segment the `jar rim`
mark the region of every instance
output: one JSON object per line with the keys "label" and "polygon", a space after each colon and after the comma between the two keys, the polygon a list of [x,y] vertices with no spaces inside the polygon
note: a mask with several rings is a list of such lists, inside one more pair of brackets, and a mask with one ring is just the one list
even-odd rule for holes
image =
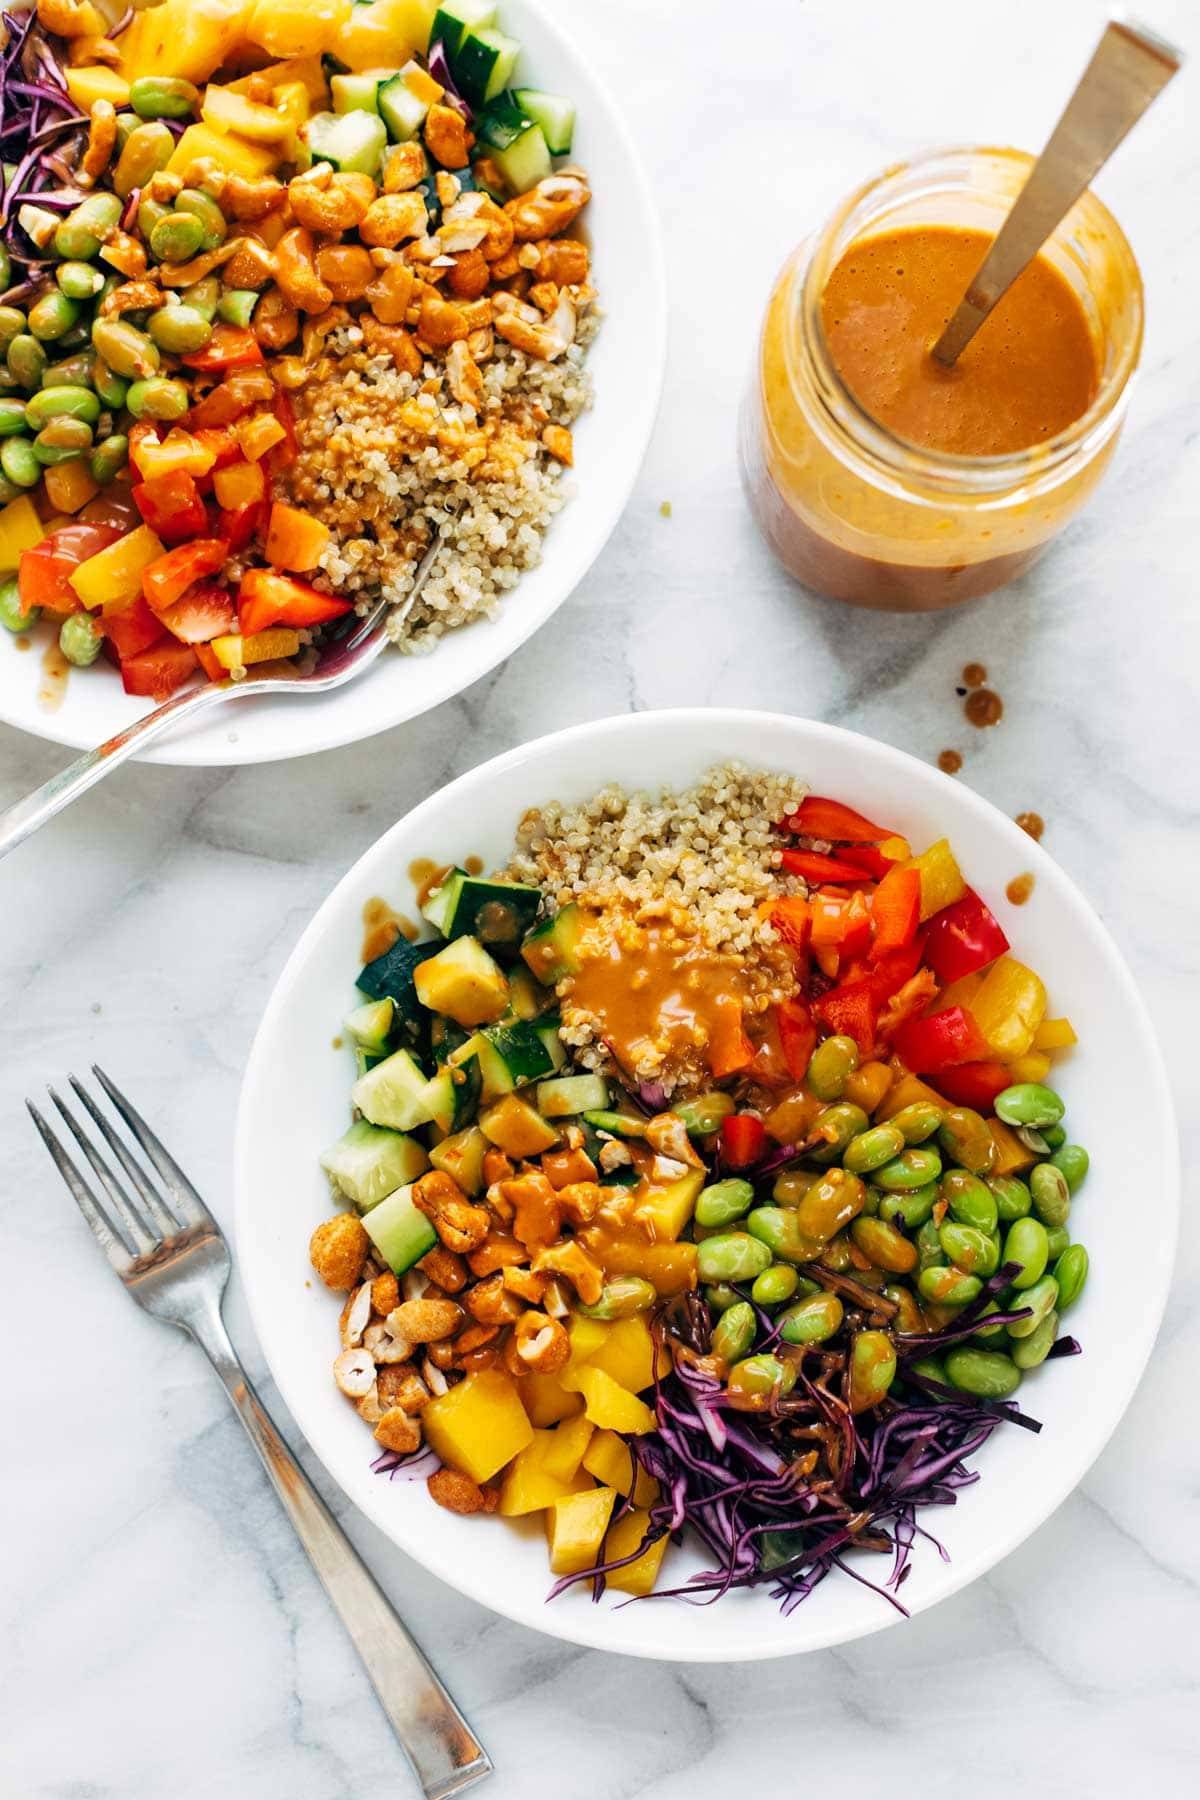
{"label": "jar rim", "polygon": [[1117,427],[1140,354],[1144,312],[1140,272],[1130,244],[1115,217],[1090,188],[1081,195],[1067,218],[1079,216],[1098,229],[1127,275],[1134,305],[1133,328],[1124,332],[1112,367],[1102,371],[1094,398],[1086,411],[1049,441],[1010,452],[981,456],[929,448],[908,440],[874,417],[853,394],[835,365],[824,329],[821,301],[835,258],[846,246],[838,240],[859,214],[869,230],[871,204],[896,187],[898,178],[928,176],[927,188],[914,187],[910,198],[953,189],[952,169],[990,158],[1000,164],[1028,170],[1036,160],[1030,153],[1008,146],[956,145],[931,149],[894,164],[861,184],[840,204],[813,239],[801,276],[800,309],[814,382],[827,423],[852,441],[887,476],[923,480],[933,487],[1008,493],[1016,486],[1056,476],[1080,455],[1090,456]]}

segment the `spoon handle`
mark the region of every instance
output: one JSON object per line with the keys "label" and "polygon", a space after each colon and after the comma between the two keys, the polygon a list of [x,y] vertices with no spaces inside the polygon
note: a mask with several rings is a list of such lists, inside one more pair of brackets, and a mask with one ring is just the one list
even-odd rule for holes
{"label": "spoon handle", "polygon": [[1032,259],[1096,174],[1182,64],[1182,53],[1145,27],[1131,21],[1111,20],[1050,138],[962,300],[931,353],[940,363],[951,367],[1007,289]]}

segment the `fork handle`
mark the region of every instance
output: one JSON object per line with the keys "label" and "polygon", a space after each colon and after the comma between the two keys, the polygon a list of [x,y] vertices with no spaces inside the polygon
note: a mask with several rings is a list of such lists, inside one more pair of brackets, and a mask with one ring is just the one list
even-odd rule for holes
{"label": "fork handle", "polygon": [[317,1573],[360,1656],[402,1748],[429,1800],[448,1800],[492,1772],[492,1762],[435,1673],[291,1453],[261,1403],[241,1365],[216,1308],[188,1322],[190,1330],[216,1370]]}

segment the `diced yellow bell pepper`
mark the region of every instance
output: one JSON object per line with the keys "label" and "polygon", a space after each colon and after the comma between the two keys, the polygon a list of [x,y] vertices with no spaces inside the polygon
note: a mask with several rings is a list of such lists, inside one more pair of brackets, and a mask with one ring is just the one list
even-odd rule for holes
{"label": "diced yellow bell pepper", "polygon": [[591,1491],[592,1483],[589,1475],[580,1476],[577,1468],[566,1475],[558,1474],[548,1466],[548,1460],[555,1448],[556,1431],[536,1431],[532,1441],[512,1459],[502,1482],[498,1510],[505,1517],[516,1517],[543,1510],[559,1499],[576,1492]]}
{"label": "diced yellow bell pepper", "polygon": [[[633,1393],[640,1393],[652,1385],[654,1378],[655,1351],[652,1336],[644,1314],[613,1322],[603,1343],[587,1360],[585,1367],[600,1368],[622,1387]],[[669,1366],[669,1355],[665,1351],[666,1367],[660,1368],[663,1374]]]}
{"label": "diced yellow bell pepper", "polygon": [[213,477],[214,495],[219,506],[228,511],[235,511],[242,507],[255,504],[264,497],[266,489],[265,473],[258,461],[248,462],[237,462],[215,471]]}
{"label": "diced yellow bell pepper", "polygon": [[82,456],[63,463],[47,466],[43,472],[43,481],[47,497],[57,511],[67,514],[75,514],[99,492],[99,485],[91,475],[87,462]]}
{"label": "diced yellow bell pepper", "polygon": [[177,427],[172,429],[161,443],[149,435],[141,439],[137,448],[137,466],[144,479],[148,480],[179,472],[202,476],[211,470],[216,460],[215,450],[208,448],[190,433]]}
{"label": "diced yellow bell pepper", "polygon": [[518,1386],[521,1399],[531,1423],[536,1427],[543,1428],[582,1414],[584,1401],[579,1393],[563,1388],[557,1375],[532,1374],[520,1378]]}
{"label": "diced yellow bell pepper", "polygon": [[906,1107],[919,1101],[932,1104],[944,1111],[947,1103],[935,1090],[915,1075],[905,1072],[897,1078],[874,1114],[878,1122],[885,1122]]}
{"label": "diced yellow bell pepper", "polygon": [[882,1102],[890,1089],[895,1078],[893,1070],[884,1062],[870,1061],[862,1065],[848,1077],[843,1095],[844,1100],[859,1106],[868,1113],[873,1113]]}
{"label": "diced yellow bell pepper", "polygon": [[995,1057],[1006,1062],[1027,1052],[1033,1043],[1034,1035],[1045,1014],[1046,992],[1040,976],[1013,957],[1005,955],[992,965],[972,1001],[970,1010]]}
{"label": "diced yellow bell pepper", "polygon": [[990,1173],[994,1176],[1006,1176],[1020,1173],[1031,1166],[1036,1160],[1035,1153],[1027,1148],[1010,1127],[994,1115],[987,1120],[996,1148],[996,1160]]}
{"label": "diced yellow bell pepper", "polygon": [[168,172],[183,175],[200,159],[212,159],[226,174],[242,176],[247,179],[259,179],[273,172],[280,162],[280,147],[252,143],[229,132],[217,131],[204,122],[188,126],[179,140],[167,164]]}
{"label": "diced yellow bell pepper", "polygon": [[1033,1046],[1035,1050],[1051,1053],[1071,1047],[1078,1042],[1077,1035],[1068,1018],[1044,1019],[1035,1032]]}
{"label": "diced yellow bell pepper", "polygon": [[298,83],[304,86],[312,110],[326,110],[329,102],[329,91],[319,55],[288,58],[227,84],[232,92],[249,94],[252,84],[257,92],[260,83],[265,82],[274,95],[288,85]]}
{"label": "diced yellow bell pepper", "polygon": [[596,1431],[583,1458],[582,1466],[603,1485],[611,1486],[624,1496],[632,1495],[635,1505],[647,1507],[655,1503],[659,1494],[658,1483],[634,1461],[630,1448],[618,1434],[612,1431]]}
{"label": "diced yellow bell pepper", "polygon": [[39,543],[46,534],[33,503],[27,495],[20,495],[0,510],[0,568],[11,571],[16,570],[23,552]]}
{"label": "diced yellow bell pepper", "polygon": [[1050,1072],[1051,1064],[1049,1056],[1040,1051],[1032,1050],[1023,1055],[1011,1059],[1007,1065],[1014,1083],[1040,1083],[1045,1081]]}
{"label": "diced yellow bell pepper", "polygon": [[89,112],[97,100],[106,100],[119,109],[128,103],[130,82],[115,69],[98,65],[67,68],[64,72],[68,92],[72,100],[85,112]]}
{"label": "diced yellow bell pepper", "polygon": [[911,859],[905,866],[917,869],[921,880],[921,896],[920,917],[922,922],[962,897],[966,891],[966,883],[947,839],[943,838],[933,844],[920,855]]}
{"label": "diced yellow bell pepper", "polygon": [[588,1491],[557,1499],[547,1512],[547,1532],[550,1549],[550,1565],[552,1572],[559,1575],[579,1573],[597,1561],[617,1495],[612,1488],[593,1488]]}
{"label": "diced yellow bell pepper", "polygon": [[162,4],[137,12],[118,42],[121,53],[120,72],[130,82],[143,75],[170,75],[202,84],[225,62],[242,37],[243,24],[253,0],[162,0]]}
{"label": "diced yellow bell pepper", "polygon": [[[665,1532],[631,1563],[606,1575],[606,1588],[641,1596],[652,1593],[669,1541],[669,1534]],[[630,1555],[643,1542],[650,1522],[648,1511],[632,1510],[620,1518],[609,1532],[604,1548],[606,1561]]]}
{"label": "diced yellow bell pepper", "polygon": [[705,1183],[706,1173],[704,1169],[692,1170],[664,1187],[652,1190],[635,1204],[634,1215],[653,1242],[675,1242],[692,1217],[696,1200]]}
{"label": "diced yellow bell pepper", "polygon": [[247,38],[274,56],[285,57],[316,55],[333,50],[339,35],[350,20],[352,0],[255,0],[245,31]]}
{"label": "diced yellow bell pepper", "polygon": [[580,1415],[555,1428],[549,1435],[551,1440],[545,1452],[544,1464],[548,1471],[562,1481],[569,1481],[577,1474],[595,1428],[585,1415]]}
{"label": "diced yellow bell pepper", "polygon": [[372,4],[357,4],[339,32],[333,53],[351,70],[358,71],[379,67],[396,67],[417,50],[425,51],[436,0],[430,5],[424,0],[373,0]]}
{"label": "diced yellow bell pepper", "polygon": [[300,645],[298,631],[286,628],[274,628],[250,635],[230,634],[214,637],[209,647],[223,668],[231,670],[295,655]]}
{"label": "diced yellow bell pepper", "polygon": [[443,1461],[467,1474],[477,1482],[486,1482],[532,1442],[534,1433],[513,1381],[502,1369],[490,1368],[467,1375],[464,1380],[427,1404],[421,1415],[426,1442]]}
{"label": "diced yellow bell pepper", "polygon": [[275,108],[254,100],[229,88],[210,83],[205,90],[201,110],[202,118],[215,129],[222,132],[233,132],[253,142],[267,144],[281,144],[289,138],[293,130],[292,122]]}
{"label": "diced yellow bell pepper", "polygon": [[948,984],[936,994],[926,1010],[931,1015],[958,1006],[970,1012],[975,997],[983,983],[983,973],[973,973]]}
{"label": "diced yellow bell pepper", "polygon": [[586,1415],[596,1426],[623,1433],[639,1435],[653,1430],[656,1422],[654,1411],[602,1369],[588,1364],[564,1379],[564,1385],[576,1385],[584,1397]]}
{"label": "diced yellow bell pepper", "polygon": [[140,593],[142,573],[146,567],[164,553],[164,546],[149,526],[142,525],[79,565],[69,577],[70,584],[85,607],[93,608],[104,603],[120,604],[130,601]]}

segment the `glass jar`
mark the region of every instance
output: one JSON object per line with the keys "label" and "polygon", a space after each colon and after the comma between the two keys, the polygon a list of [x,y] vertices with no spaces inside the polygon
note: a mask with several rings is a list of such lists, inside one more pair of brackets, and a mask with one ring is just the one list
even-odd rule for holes
{"label": "glass jar", "polygon": [[854,193],[819,234],[802,244],[785,265],[768,305],[754,378],[742,410],[740,453],[743,477],[753,510],[776,555],[797,579],[823,594],[861,606],[904,611],[940,609],[983,595],[1022,574],[1083,505],[1103,474],[1120,430],[1143,333],[1143,289],[1133,252],[1111,213],[1089,192],[1083,194],[1041,252],[1070,283],[1083,308],[1097,351],[1098,386],[1090,408],[1055,438],[1024,451],[975,457],[924,449],[905,441],[874,420],[854,398],[833,365],[822,325],[821,298],[830,273],[851,243],[887,229],[922,225],[972,227],[994,236],[1028,174],[1033,158],[1013,149],[960,148],[937,151],[892,168]]}

